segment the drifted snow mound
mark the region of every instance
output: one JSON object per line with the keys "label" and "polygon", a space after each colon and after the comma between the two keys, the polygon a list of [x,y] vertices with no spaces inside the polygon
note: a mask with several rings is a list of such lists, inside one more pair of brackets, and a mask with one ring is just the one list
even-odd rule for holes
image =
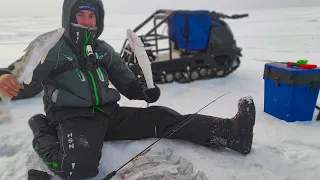
{"label": "drifted snow mound", "polygon": [[129,180],[164,180],[162,179],[171,180],[208,180],[208,179],[203,172],[198,172],[195,176],[195,172],[193,170],[193,164],[186,159],[173,153],[173,150],[169,149],[165,149],[160,152],[153,152],[151,151],[142,156],[138,157],[126,166],[115,175],[114,179]]}

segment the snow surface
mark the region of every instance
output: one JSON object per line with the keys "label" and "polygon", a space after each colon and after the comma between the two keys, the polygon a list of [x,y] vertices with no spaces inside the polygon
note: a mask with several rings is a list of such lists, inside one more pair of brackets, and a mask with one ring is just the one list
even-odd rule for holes
{"label": "snow surface", "polygon": [[[291,61],[302,59],[307,59],[312,63],[320,65],[320,7],[296,7],[265,9],[251,9],[241,10],[215,9],[219,3],[215,2],[207,6],[203,3],[187,2],[175,6],[173,1],[157,8],[209,8],[227,13],[250,13],[250,18],[238,20],[227,20],[237,40],[238,45],[244,49],[240,68],[236,72],[225,78],[200,81],[187,84],[171,84],[159,85],[162,91],[159,101],[153,104],[167,106],[185,114],[195,112],[215,98],[226,92],[232,92],[200,112],[203,114],[224,117],[231,117],[237,113],[237,103],[239,98],[249,95],[253,97],[256,105],[257,113],[252,153],[246,156],[228,150],[216,151],[185,142],[169,140],[162,140],[153,147],[150,153],[160,152],[166,148],[172,148],[175,154],[182,156],[194,165],[194,174],[199,170],[204,172],[209,179],[227,180],[231,179],[248,180],[315,180],[319,179],[320,169],[320,123],[316,121],[288,123],[277,119],[263,112],[264,83],[262,78],[264,66],[264,62],[258,60]],[[0,17],[0,67],[5,67],[22,55],[22,51],[32,39],[41,33],[61,26],[61,0],[50,1],[44,6],[44,1],[37,0],[27,1],[34,4],[32,9],[28,11],[28,4],[21,5],[16,9],[9,11],[17,2],[5,0],[0,0],[1,3],[10,3]],[[11,104],[13,120],[0,125],[0,180],[16,180],[25,179],[28,167],[40,167],[31,145],[32,133],[27,124],[28,118],[37,113],[43,113],[41,94],[32,99],[16,101]],[[150,2],[129,11],[122,11],[122,7],[129,9],[126,5],[129,1],[110,1],[110,5],[106,3],[106,25],[105,30],[101,38],[113,45],[116,50],[120,51],[127,28],[133,29],[136,25],[149,16],[156,8]],[[153,139],[148,140],[111,142],[105,143],[100,166],[100,174],[95,179],[102,179],[105,175],[121,165],[152,143]],[[145,107],[147,103],[139,101],[130,101],[123,97],[119,104],[126,106],[138,106]],[[236,5],[230,8],[236,9]],[[152,9],[147,9],[148,5]]]}

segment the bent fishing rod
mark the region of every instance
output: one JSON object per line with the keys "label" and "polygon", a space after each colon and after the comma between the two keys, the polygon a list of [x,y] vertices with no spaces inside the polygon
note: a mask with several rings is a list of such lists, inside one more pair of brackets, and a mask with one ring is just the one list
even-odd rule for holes
{"label": "bent fishing rod", "polygon": [[110,180],[114,175],[115,177],[116,173],[132,161],[141,155],[144,154],[149,151],[152,146],[162,139],[167,138],[174,134],[175,132],[179,130],[191,121],[192,121],[195,116],[201,111],[210,105],[230,92],[227,92],[216,98],[206,105],[199,110],[191,116],[188,117],[185,122],[176,129],[174,129],[165,134],[164,136],[159,138],[154,142],[147,147],[142,151],[127,162],[117,169],[111,172],[104,178],[101,180]]}

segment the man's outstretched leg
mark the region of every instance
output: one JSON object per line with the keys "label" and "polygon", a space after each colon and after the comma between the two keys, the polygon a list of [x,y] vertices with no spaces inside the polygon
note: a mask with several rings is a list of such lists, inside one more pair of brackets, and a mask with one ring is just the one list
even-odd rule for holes
{"label": "man's outstretched leg", "polygon": [[[57,175],[65,179],[86,179],[94,177],[99,173],[98,169],[103,143],[103,138],[106,132],[106,128],[107,126],[105,117],[100,115],[88,117],[69,117],[60,121],[55,127],[49,126],[47,118],[43,115],[35,115],[30,119],[29,124],[34,134],[34,138],[32,143],[36,152],[43,161],[47,164],[49,169]],[[38,175],[40,173],[30,172],[29,173]]]}
{"label": "man's outstretched leg", "polygon": [[153,106],[146,108],[142,108],[120,107],[110,120],[109,127],[109,131],[104,140],[136,140],[155,137],[162,137],[167,133],[177,128],[190,118],[194,118],[190,122],[170,136],[169,138],[183,140],[209,147],[216,148],[227,147],[240,153],[247,154],[250,152],[252,143],[252,134],[255,117],[255,107],[251,97],[239,99],[238,108],[239,106],[237,115],[230,119],[228,118],[222,118],[196,114],[182,115],[175,111],[166,107]]}

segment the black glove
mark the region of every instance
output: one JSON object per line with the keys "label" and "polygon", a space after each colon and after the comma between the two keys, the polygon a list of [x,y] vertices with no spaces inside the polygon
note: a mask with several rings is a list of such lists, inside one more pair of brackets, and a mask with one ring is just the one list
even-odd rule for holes
{"label": "black glove", "polygon": [[148,89],[147,85],[144,80],[140,79],[134,79],[129,86],[126,94],[125,95],[128,99],[139,100],[144,100],[149,103],[152,103],[157,101],[160,96],[160,91],[159,87],[154,84],[155,88],[152,88]]}
{"label": "black glove", "polygon": [[155,87],[156,88],[147,89],[147,88],[143,90],[144,98],[145,96],[145,101],[149,103],[153,103],[157,101],[159,99],[161,92],[158,86],[154,85]]}

